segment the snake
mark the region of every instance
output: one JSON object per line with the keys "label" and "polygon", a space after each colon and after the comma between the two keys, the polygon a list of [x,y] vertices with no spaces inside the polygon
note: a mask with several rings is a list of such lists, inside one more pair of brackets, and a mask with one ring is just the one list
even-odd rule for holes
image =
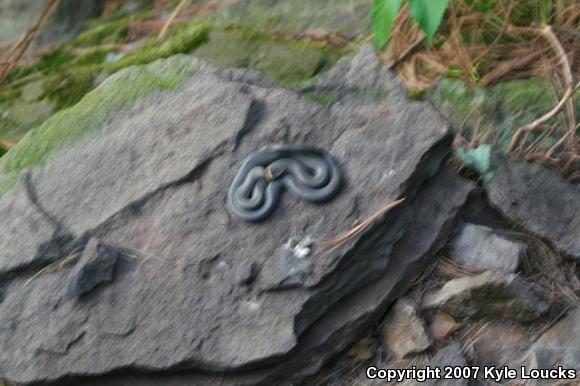
{"label": "snake", "polygon": [[312,146],[292,144],[283,144],[264,147],[250,154],[243,162],[228,191],[228,208],[231,213],[247,222],[258,222],[267,218],[275,209],[285,189],[306,201],[316,203],[326,202],[334,197],[340,189],[342,182],[342,176],[341,171],[337,163],[331,155],[325,151]]}

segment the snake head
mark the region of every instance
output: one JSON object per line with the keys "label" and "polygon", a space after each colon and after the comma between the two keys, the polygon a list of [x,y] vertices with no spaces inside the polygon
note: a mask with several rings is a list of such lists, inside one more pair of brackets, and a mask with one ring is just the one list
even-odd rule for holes
{"label": "snake head", "polygon": [[268,181],[266,182],[271,182],[277,179],[284,174],[286,168],[281,165],[274,162],[264,169],[264,178]]}

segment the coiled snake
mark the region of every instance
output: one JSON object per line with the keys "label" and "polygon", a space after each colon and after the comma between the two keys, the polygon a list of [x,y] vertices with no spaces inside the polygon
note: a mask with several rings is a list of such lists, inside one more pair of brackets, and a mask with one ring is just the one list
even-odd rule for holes
{"label": "coiled snake", "polygon": [[342,180],[341,172],[335,160],[326,152],[317,148],[304,145],[286,145],[281,145],[265,147],[251,154],[246,158],[231,185],[228,194],[228,206],[231,213],[246,221],[257,222],[263,220],[270,215],[278,203],[283,189],[285,188],[302,199],[311,202],[323,202],[332,199],[340,188]]}

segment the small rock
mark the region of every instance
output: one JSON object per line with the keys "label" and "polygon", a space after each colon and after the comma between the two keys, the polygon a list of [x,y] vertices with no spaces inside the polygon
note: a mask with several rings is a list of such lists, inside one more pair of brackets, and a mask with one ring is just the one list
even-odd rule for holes
{"label": "small rock", "polygon": [[531,341],[526,328],[520,325],[515,324],[497,323],[490,323],[478,328],[473,328],[467,339],[467,344],[470,344],[473,351],[475,364],[479,366],[497,366],[495,367],[507,366],[511,367],[513,360],[518,357],[529,348]]}
{"label": "small rock", "polygon": [[91,238],[84,249],[81,257],[77,264],[69,276],[65,297],[71,298],[83,295],[97,287],[99,285],[113,280],[114,270],[118,257],[118,253],[116,249],[101,242],[95,238]]}
{"label": "small rock", "polygon": [[352,348],[349,350],[348,355],[354,359],[361,362],[371,359],[374,355],[373,351],[371,347],[374,343],[371,338],[363,338],[354,344]]}
{"label": "small rock", "polygon": [[498,271],[488,271],[478,275],[454,279],[449,281],[440,289],[426,295],[423,301],[423,308],[441,308],[455,317],[485,317],[523,321],[531,321],[536,319],[546,312],[550,305],[542,290],[538,285],[528,282],[515,274]]}
{"label": "small rock", "polygon": [[41,97],[44,93],[44,83],[41,81],[37,81],[35,82],[31,82],[27,84],[22,88],[21,95],[21,99],[27,102],[31,102],[35,101]]}
{"label": "small rock", "polygon": [[432,322],[429,326],[429,330],[430,334],[434,339],[439,340],[445,340],[451,336],[455,332],[460,328],[460,324],[456,322],[454,318],[445,312],[441,310],[437,310],[437,311]]}
{"label": "small rock", "polygon": [[580,307],[569,313],[566,317],[558,322],[539,337],[524,357],[524,363],[540,368],[551,368],[555,366],[561,366],[567,369],[574,369],[580,372]]}
{"label": "small rock", "polygon": [[256,262],[252,262],[245,265],[240,265],[239,282],[244,285],[249,285],[253,283],[257,277],[259,273],[260,269],[260,265]]}
{"label": "small rock", "polygon": [[396,359],[400,359],[410,355],[422,352],[430,348],[432,344],[432,340],[425,328],[423,321],[417,314],[416,308],[413,303],[406,299],[400,299],[393,307],[385,319],[382,329],[382,338],[383,344],[388,351],[393,354]]}
{"label": "small rock", "polygon": [[527,246],[521,242],[509,240],[496,234],[491,228],[485,226],[472,224],[465,224],[458,235],[454,240],[451,247],[450,256],[453,260],[465,267],[483,271],[490,269],[497,269],[509,272],[515,272],[519,264],[520,258],[526,252]]}

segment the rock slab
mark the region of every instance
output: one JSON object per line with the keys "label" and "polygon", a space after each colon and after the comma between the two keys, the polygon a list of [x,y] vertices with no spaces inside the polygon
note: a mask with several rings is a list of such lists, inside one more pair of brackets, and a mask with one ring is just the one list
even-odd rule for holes
{"label": "rock slab", "polygon": [[[156,385],[275,384],[282,380],[296,383],[354,340],[366,325],[375,322],[444,243],[472,186],[441,166],[449,152],[452,132],[447,122],[426,103],[394,99],[387,104],[362,99],[326,108],[248,71],[218,69],[191,57],[177,56],[146,67],[151,73],[185,63],[198,68],[178,88],[161,90],[135,104],[115,110],[100,127],[53,153],[43,166],[27,171],[26,177],[0,199],[0,217],[8,230],[0,235],[0,280],[5,293],[0,308],[0,375],[17,382],[59,384],[74,378],[75,383]],[[225,206],[227,190],[243,159],[255,149],[272,143],[314,143],[339,161],[348,182],[340,195],[326,205],[313,205],[286,194],[266,223],[249,224],[230,216]],[[63,257],[93,237],[123,252],[115,265],[114,280],[91,291],[83,300],[62,298],[71,267],[27,281],[40,268]],[[345,59],[328,78],[357,83],[355,64],[375,62],[373,78],[390,90],[400,87],[380,65],[372,47],[366,46],[357,56]],[[335,246],[310,242],[339,235],[403,196],[406,203],[375,220],[359,234]],[[288,248],[308,245],[299,266],[288,260]],[[130,84],[135,66],[114,75]],[[65,113],[74,117],[75,107]]]}
{"label": "rock slab", "polygon": [[573,369],[580,372],[580,354],[578,349],[580,346],[580,309],[574,309],[569,312],[567,316],[558,322],[539,337],[524,356],[524,363],[529,366],[534,366],[537,368],[551,368],[561,366],[567,369]]}
{"label": "rock slab", "polygon": [[535,164],[512,160],[506,157],[498,157],[492,163],[491,178],[484,184],[490,204],[498,210],[507,218],[527,230],[551,242],[557,248],[576,260],[580,260],[580,191],[577,187],[566,181],[553,172],[539,165]]}

